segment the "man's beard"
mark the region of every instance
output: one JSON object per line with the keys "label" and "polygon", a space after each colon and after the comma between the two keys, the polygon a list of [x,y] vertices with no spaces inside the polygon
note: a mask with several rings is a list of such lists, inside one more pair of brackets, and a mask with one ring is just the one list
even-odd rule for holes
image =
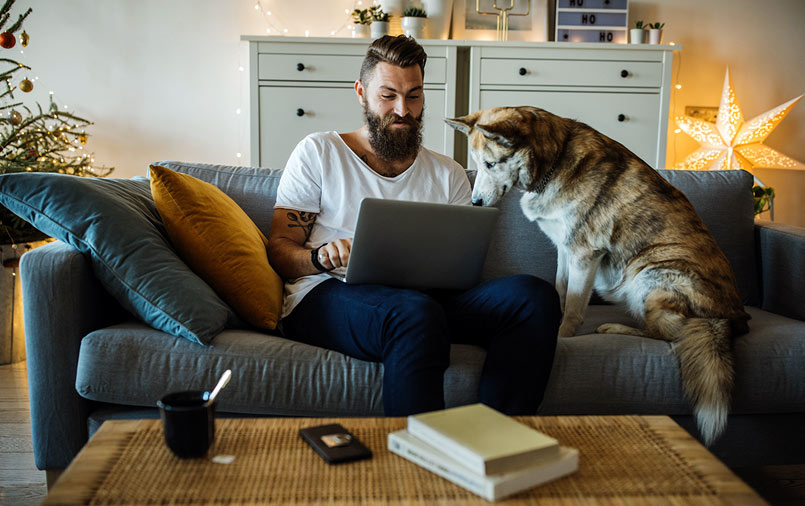
{"label": "man's beard", "polygon": [[[402,117],[394,113],[381,116],[369,110],[368,105],[364,102],[363,107],[365,120],[368,127],[369,141],[376,155],[382,159],[389,161],[407,160],[416,156],[422,143],[422,114],[416,118],[409,115]],[[401,128],[390,126],[399,120],[409,126]]]}

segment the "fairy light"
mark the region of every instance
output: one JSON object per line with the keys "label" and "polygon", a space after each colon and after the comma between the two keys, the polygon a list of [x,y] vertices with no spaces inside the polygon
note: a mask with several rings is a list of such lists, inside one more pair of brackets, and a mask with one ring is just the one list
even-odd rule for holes
{"label": "fairy light", "polygon": [[[279,13],[272,11],[270,5],[272,1],[277,2],[282,0],[256,0],[254,7],[261,15],[266,25],[265,34],[276,34],[283,35],[291,33],[288,24]],[[361,7],[365,4],[364,0],[353,0],[353,9],[345,8],[344,13],[345,17],[342,23],[339,27],[326,32],[332,37],[336,36],[345,29],[352,30],[352,23],[351,14],[353,10]],[[301,30],[305,37],[310,37],[312,32],[311,28],[305,28]],[[371,3],[377,3],[377,0],[373,0]]]}

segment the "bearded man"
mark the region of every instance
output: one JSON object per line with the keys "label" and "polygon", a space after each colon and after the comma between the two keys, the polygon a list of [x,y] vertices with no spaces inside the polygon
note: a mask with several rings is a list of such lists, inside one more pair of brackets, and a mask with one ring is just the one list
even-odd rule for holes
{"label": "bearded man", "polygon": [[445,408],[443,377],[450,362],[451,343],[477,344],[488,351],[476,396],[484,403],[507,414],[534,414],[541,403],[553,362],[560,316],[558,297],[552,285],[530,275],[518,275],[484,281],[468,290],[421,291],[376,285],[348,285],[342,281],[348,261],[360,202],[366,197],[470,205],[472,188],[463,168],[453,160],[421,146],[426,52],[412,37],[384,36],[370,45],[354,87],[365,116],[365,125],[349,133],[326,132],[311,134],[301,141],[291,154],[279,184],[268,248],[270,264],[286,279],[281,329],[285,337],[384,365],[383,404],[386,416],[402,416]]}

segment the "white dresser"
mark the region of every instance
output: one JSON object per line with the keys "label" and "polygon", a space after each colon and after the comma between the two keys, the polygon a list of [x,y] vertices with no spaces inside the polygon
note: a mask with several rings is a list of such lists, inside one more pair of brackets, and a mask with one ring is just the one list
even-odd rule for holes
{"label": "white dresser", "polygon": [[[680,47],[639,45],[455,41],[422,40],[428,55],[425,79],[424,145],[436,151],[446,154],[467,165],[466,140],[444,124],[443,118],[461,115],[483,108],[507,105],[533,105],[586,123],[625,145],[655,168],[664,167],[673,51]],[[362,110],[353,90],[369,40],[363,39],[242,36],[250,45],[250,71],[251,165],[278,168],[284,167],[291,150],[307,133],[326,130],[349,131],[357,129],[363,124]]]}
{"label": "white dresser", "polygon": [[673,52],[675,46],[551,43],[515,44],[477,43],[470,48],[469,94],[469,111],[500,106],[529,105],[539,107],[558,115],[581,121],[623,144],[654,168],[664,168]]}

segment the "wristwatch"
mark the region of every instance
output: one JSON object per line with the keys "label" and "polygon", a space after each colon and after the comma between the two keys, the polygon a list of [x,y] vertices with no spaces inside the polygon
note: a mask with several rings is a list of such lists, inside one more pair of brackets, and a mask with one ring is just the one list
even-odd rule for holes
{"label": "wristwatch", "polygon": [[322,272],[326,272],[330,270],[323,266],[320,262],[318,258],[318,254],[320,249],[328,243],[325,243],[311,250],[311,261],[314,267],[318,270]]}

